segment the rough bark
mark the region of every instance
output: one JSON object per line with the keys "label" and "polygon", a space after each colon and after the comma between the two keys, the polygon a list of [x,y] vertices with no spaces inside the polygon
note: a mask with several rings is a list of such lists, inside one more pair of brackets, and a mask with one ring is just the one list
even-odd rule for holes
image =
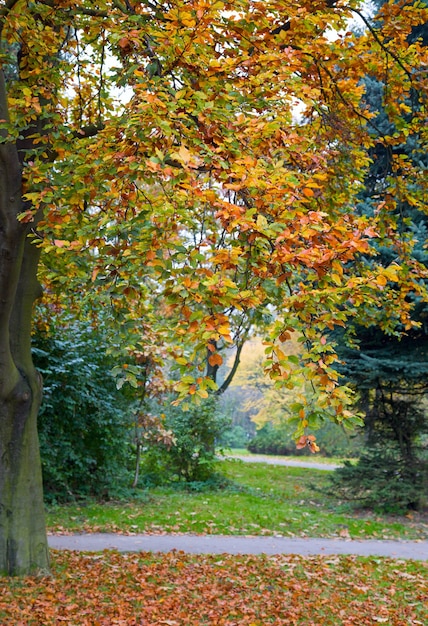
{"label": "rough bark", "polygon": [[36,423],[40,396],[40,386],[34,377],[32,381],[22,373],[16,385],[6,397],[2,396],[0,400],[0,573],[10,575],[20,575],[46,572],[49,566],[47,543],[44,518],[42,480]]}
{"label": "rough bark", "polygon": [[[29,241],[29,226],[18,221],[18,215],[23,211],[22,192],[22,169],[16,145],[3,136],[0,145],[0,573],[11,575],[31,574],[47,570],[49,565],[44,517],[42,479],[37,430],[37,416],[41,398],[41,380],[32,364],[31,353],[31,317],[34,300],[41,294],[37,279],[38,249]],[[0,117],[7,120],[6,89],[4,79],[0,73]]]}

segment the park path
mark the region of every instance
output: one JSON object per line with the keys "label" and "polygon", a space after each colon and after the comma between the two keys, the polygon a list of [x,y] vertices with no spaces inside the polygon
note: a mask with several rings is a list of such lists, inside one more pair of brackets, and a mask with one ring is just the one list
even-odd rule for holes
{"label": "park path", "polygon": [[237,536],[176,534],[155,535],[145,534],[125,535],[109,533],[91,533],[93,534],[49,535],[49,546],[54,549],[61,549],[97,552],[107,549],[113,549],[122,552],[167,552],[178,550],[194,554],[261,554],[276,555],[280,554],[317,555],[332,555],[349,554],[363,556],[379,556],[403,559],[428,560],[428,541],[359,540],[348,540],[329,538],[294,538],[271,536]]}
{"label": "park path", "polygon": [[250,455],[243,455],[227,454],[223,457],[227,459],[230,458],[240,460],[246,462],[263,463],[273,465],[292,467],[308,468],[320,470],[333,470],[341,466],[336,464],[322,463],[310,460],[306,461],[302,460],[286,459],[264,455],[258,455],[254,454]]}
{"label": "park path", "polygon": [[[278,536],[238,536],[216,535],[166,534],[138,534],[126,535],[110,533],[92,533],[88,534],[60,535],[56,534],[48,536],[49,546],[54,549],[61,549],[97,552],[107,549],[113,549],[122,552],[166,552],[178,550],[194,554],[241,554],[245,555],[258,554],[276,555],[281,554],[296,554],[304,556],[317,555],[343,555],[376,556],[403,559],[428,560],[428,541],[360,540],[325,538],[293,538]],[[337,465],[305,461],[276,458],[262,455],[243,456],[233,455],[234,458],[247,462],[264,463],[281,466],[310,468],[322,470],[334,470]]]}

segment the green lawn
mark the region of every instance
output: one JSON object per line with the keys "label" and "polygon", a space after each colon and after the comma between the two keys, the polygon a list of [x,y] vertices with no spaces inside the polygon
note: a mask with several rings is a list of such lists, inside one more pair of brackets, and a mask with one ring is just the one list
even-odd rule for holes
{"label": "green lawn", "polygon": [[386,538],[425,539],[428,535],[428,518],[420,515],[404,517],[381,516],[364,512],[353,512],[333,498],[319,491],[328,484],[328,472],[311,469],[274,466],[230,460],[221,462],[222,470],[231,483],[223,490],[195,492],[178,491],[171,487],[160,487],[142,491],[140,496],[130,501],[100,503],[90,502],[78,505],[48,507],[47,518],[49,530],[53,532],[111,531],[131,533],[146,532],[188,532],[200,534],[225,534],[344,537],[361,538]]}

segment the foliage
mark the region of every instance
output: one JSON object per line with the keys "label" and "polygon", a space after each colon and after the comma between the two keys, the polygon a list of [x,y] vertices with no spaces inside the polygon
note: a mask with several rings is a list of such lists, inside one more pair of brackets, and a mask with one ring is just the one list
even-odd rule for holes
{"label": "foliage", "polygon": [[[257,401],[260,395],[256,396],[253,390],[240,385],[238,386],[233,383],[224,395],[220,397],[221,408],[222,412],[230,417],[232,426],[241,426],[249,439],[255,434],[256,426],[252,420],[257,411]],[[237,375],[239,375],[240,368],[238,368]]]}
{"label": "foliage", "polygon": [[358,342],[358,350],[342,344],[339,352],[343,359],[342,371],[347,378],[360,392],[359,404],[365,415],[365,450],[356,465],[339,470],[334,478],[334,487],[348,498],[353,499],[361,505],[374,507],[385,510],[400,510],[417,508],[424,505],[428,482],[428,459],[421,445],[423,437],[428,431],[427,411],[424,401],[427,391],[428,360],[427,356],[428,336],[423,327],[400,341],[380,334],[376,329],[355,329],[355,338]]}
{"label": "foliage", "polygon": [[410,509],[415,510],[427,505],[428,469],[428,462],[421,459],[414,459],[412,465],[406,463],[401,454],[398,445],[394,445],[389,441],[370,446],[361,455],[359,461],[355,466],[345,461],[345,467],[337,469],[331,479],[335,492],[341,497],[352,501],[363,507],[369,507],[375,511],[385,513],[405,513]]}
{"label": "foliage", "polygon": [[[425,408],[418,397],[395,392],[386,393],[387,386],[384,382],[383,389],[380,385],[376,392],[367,392],[366,401],[369,408],[366,419],[366,445],[357,463],[338,469],[331,478],[335,491],[345,498],[355,502],[360,506],[367,506],[379,511],[388,512],[402,512],[427,507],[428,471],[428,455],[423,446],[423,435],[428,432],[428,422]],[[414,381],[410,380],[411,390],[415,390]],[[388,381],[390,386],[394,389],[394,382]]]}
{"label": "foliage", "polygon": [[84,505],[49,506],[47,513],[48,526],[52,532],[73,532],[186,533],[232,535],[268,535],[394,539],[427,539],[426,517],[415,512],[412,516],[390,517],[368,512],[355,511],[337,499],[336,494],[326,494],[331,471],[228,460],[222,462],[223,488],[205,483],[202,489],[196,490],[184,483],[181,490],[175,485],[150,487],[126,500],[104,502],[86,501]]}
{"label": "foliage", "polygon": [[197,405],[193,404],[185,411],[181,406],[170,406],[164,405],[165,415],[164,424],[172,433],[174,440],[173,445],[167,448],[163,445],[151,445],[143,453],[143,470],[146,480],[158,482],[173,481],[184,481],[188,483],[208,481],[212,478],[217,464],[216,445],[230,423],[228,418],[219,413],[217,399],[212,396]]}
{"label": "foliage", "polygon": [[247,446],[249,439],[248,433],[246,431],[241,425],[236,425],[229,428],[222,434],[220,438],[219,443],[222,447],[231,448],[244,448]]}
{"label": "foliage", "polygon": [[[317,440],[324,454],[340,456],[352,456],[358,446],[352,446],[350,437],[342,428],[325,419],[325,415],[316,408],[317,400],[314,386],[294,378],[292,368],[287,385],[281,385],[263,374],[264,348],[262,340],[256,337],[247,343],[242,352],[240,364],[228,392],[229,403],[235,401],[233,420],[238,420],[244,416],[252,422],[257,431],[249,433],[248,449],[254,452],[291,455],[296,453],[296,447],[317,452],[318,445],[314,443],[313,435],[295,437],[296,425],[301,419],[301,414],[305,414],[304,427],[310,429],[318,429]],[[282,349],[295,364],[295,368],[304,350],[296,335],[283,343]]]}
{"label": "foliage", "polygon": [[[313,409],[317,402],[311,385],[294,380],[286,386],[279,386],[271,379],[263,374],[264,349],[263,342],[258,338],[252,338],[243,349],[239,368],[228,392],[229,397],[238,394],[241,398],[241,406],[236,411],[251,411],[251,421],[257,425],[258,429],[247,445],[250,452],[289,455],[310,452],[306,443],[302,452],[296,451],[295,435],[296,423],[301,417],[295,417],[297,412],[304,411],[306,426],[317,430],[317,442],[323,454],[332,456],[355,456],[359,446],[358,435],[347,432],[341,427],[325,420],[323,414]],[[296,335],[283,343],[282,350],[297,363],[303,348]]]}
{"label": "foliage", "polygon": [[292,556],[222,556],[188,555],[181,553],[158,554],[144,553],[121,555],[115,552],[105,552],[96,556],[71,552],[54,552],[53,557],[53,577],[0,583],[0,621],[5,626],[14,626],[21,623],[30,626],[52,626],[62,622],[91,626],[95,624],[140,624],[180,626],[224,624],[248,626],[322,624],[326,626],[341,624],[371,625],[380,622],[401,626],[426,623],[426,573],[423,563],[349,556],[310,557]]}
{"label": "foliage", "polygon": [[271,424],[267,424],[258,430],[254,438],[248,443],[247,447],[250,452],[264,454],[284,455],[303,454],[303,451],[297,452],[295,444],[293,445],[291,438],[292,433],[290,428],[286,426],[282,428],[274,428]]}
{"label": "foliage", "polygon": [[116,492],[125,478],[129,454],[130,420],[129,402],[117,388],[111,374],[112,362],[106,355],[107,344],[101,330],[71,320],[67,325],[53,329],[50,334],[39,332],[35,333],[33,351],[34,361],[44,380],[44,395],[39,417],[39,432],[45,490],[48,498],[64,500],[91,494],[106,495]]}
{"label": "foliage", "polygon": [[[410,328],[400,337],[392,336],[375,326],[364,327],[359,324],[349,323],[345,333],[337,330],[333,333],[338,344],[338,353],[343,361],[339,368],[349,384],[359,391],[359,407],[365,412],[366,450],[355,466],[346,467],[334,476],[334,485],[341,493],[363,505],[385,510],[401,510],[417,508],[426,502],[425,497],[428,485],[428,460],[420,450],[421,436],[428,431],[428,421],[423,399],[428,390],[428,307],[416,292],[408,296],[413,305],[414,328]],[[374,214],[379,192],[385,190],[391,194],[399,194],[399,189],[394,174],[394,154],[403,162],[402,172],[404,176],[407,163],[417,166],[421,172],[426,172],[428,165],[425,136],[410,131],[390,151],[380,144],[368,150],[372,161],[358,198],[358,211],[369,216]],[[394,207],[391,217],[400,229],[403,246],[409,246],[409,258],[428,267],[426,243],[428,229],[427,200],[423,182],[415,178],[414,185],[415,193],[421,193],[425,200],[423,205],[415,205],[410,198],[400,198],[400,202]],[[384,104],[385,83],[369,74],[364,78],[366,103],[375,115],[373,135],[396,134],[399,130],[399,123],[391,108]],[[385,268],[392,267],[395,261],[393,251],[384,245],[381,237],[376,245],[378,258]],[[409,42],[420,38],[421,45],[427,47],[427,23],[412,29],[408,36]],[[414,94],[409,96],[406,107],[417,110],[424,105]],[[372,261],[369,257],[363,257],[363,262],[370,266]]]}
{"label": "foliage", "polygon": [[[301,381],[293,380],[293,385],[285,386],[278,386],[274,380],[264,374],[263,367],[266,359],[265,344],[260,337],[253,337],[244,347],[236,374],[227,395],[238,395],[242,405],[237,410],[249,412],[251,421],[259,428],[268,423],[278,426],[286,421],[294,414],[290,406],[299,399],[306,395]],[[282,350],[298,364],[299,359],[298,355],[302,353],[301,345],[294,339],[283,342]]]}
{"label": "foliage", "polygon": [[[300,450],[296,450],[296,445],[293,439],[293,427],[286,424],[275,427],[268,423],[260,429],[247,445],[248,450],[254,453],[280,455],[303,455],[311,454],[306,449]],[[358,456],[362,443],[362,438],[360,434],[356,433],[347,433],[340,427],[331,423],[327,423],[317,431],[317,442],[320,448],[320,453],[324,456],[347,457],[353,457]]]}
{"label": "foliage", "polygon": [[[424,84],[410,69],[423,58],[424,51],[416,41],[409,47],[405,33],[424,19],[425,10],[406,10],[406,22],[393,9],[385,10],[384,32],[333,40],[325,34],[332,29],[341,30],[353,11],[334,2],[322,7],[302,2],[302,7],[287,4],[286,17],[280,2],[255,3],[245,0],[235,5],[232,14],[225,3],[181,4],[154,8],[103,2],[89,14],[84,2],[72,6],[72,30],[69,34],[64,30],[71,16],[66,2],[55,13],[44,3],[37,15],[12,9],[5,25],[5,36],[13,42],[16,23],[21,25],[28,50],[39,44],[35,21],[49,38],[51,48],[61,48],[57,66],[50,68],[46,78],[52,100],[42,114],[50,118],[33,146],[34,158],[28,172],[26,199],[34,205],[21,218],[30,224],[38,209],[45,209],[39,230],[45,234],[41,244],[46,264],[41,277],[51,292],[64,292],[64,272],[70,290],[110,299],[117,315],[125,319],[138,344],[139,323],[147,314],[163,338],[173,345],[177,366],[183,370],[175,389],[184,398],[188,393],[204,398],[209,390],[204,376],[200,374],[201,361],[214,368],[222,363],[221,351],[226,344],[241,341],[251,324],[257,323],[270,305],[288,312],[273,328],[266,367],[278,384],[288,380],[291,362],[280,346],[292,327],[302,328],[306,334],[301,363],[309,366],[308,378],[326,394],[320,396],[322,408],[332,418],[353,420],[345,411],[346,393],[337,389],[332,347],[320,342],[320,334],[349,316],[371,319],[392,331],[399,315],[405,325],[411,324],[404,294],[419,289],[417,264],[406,264],[405,254],[387,271],[374,261],[369,269],[349,263],[362,253],[371,253],[373,240],[381,236],[383,244],[398,248],[397,234],[384,211],[370,220],[354,212],[355,197],[370,162],[365,151],[376,140],[371,133],[371,114],[363,104],[360,77],[365,68],[382,78],[392,45],[382,41],[395,36],[394,47],[402,56],[388,65],[394,93],[384,98],[403,103],[412,89],[424,96]],[[31,53],[25,49],[26,71],[9,88],[18,102],[12,123],[26,131],[48,87],[38,88],[34,67],[39,67],[42,50]],[[402,110],[396,110],[403,137],[409,126],[419,129],[422,118],[416,111],[409,123]],[[411,182],[417,170],[407,171],[401,194],[412,194],[412,202],[421,202]],[[116,100],[114,88],[127,87],[125,105]],[[303,112],[300,120],[292,116],[296,97]],[[378,318],[378,306],[385,304],[391,315]],[[395,145],[398,138],[381,137],[386,146]],[[60,79],[65,89],[55,107]],[[388,282],[401,288],[378,289]],[[55,154],[55,167],[45,153]],[[156,322],[152,311],[162,312]]]}

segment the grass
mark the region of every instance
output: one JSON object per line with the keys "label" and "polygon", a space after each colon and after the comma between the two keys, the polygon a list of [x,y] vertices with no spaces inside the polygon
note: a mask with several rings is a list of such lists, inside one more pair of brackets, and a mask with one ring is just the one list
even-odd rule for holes
{"label": "grass", "polygon": [[89,501],[79,505],[57,506],[49,507],[47,513],[48,528],[52,532],[100,532],[105,531],[131,533],[147,532],[154,533],[174,533],[258,535],[267,535],[398,539],[426,539],[428,532],[427,519],[422,516],[406,517],[381,516],[372,513],[351,511],[332,496],[328,496],[320,491],[328,485],[328,472],[302,468],[275,466],[231,460],[226,460],[220,465],[229,482],[223,490],[188,492],[170,487],[158,487],[142,492],[140,496],[128,501],[100,503]]}
{"label": "grass", "polygon": [[72,552],[53,552],[52,576],[42,578],[0,579],[0,623],[4,626],[56,626],[64,623],[70,626],[119,625],[135,626],[140,625],[260,626],[275,625],[371,626],[382,623],[398,626],[428,624],[426,600],[426,567],[421,562],[347,556],[312,557],[286,556],[229,556],[187,555],[183,553],[155,554],[142,553],[122,555],[112,551],[91,555]]}

